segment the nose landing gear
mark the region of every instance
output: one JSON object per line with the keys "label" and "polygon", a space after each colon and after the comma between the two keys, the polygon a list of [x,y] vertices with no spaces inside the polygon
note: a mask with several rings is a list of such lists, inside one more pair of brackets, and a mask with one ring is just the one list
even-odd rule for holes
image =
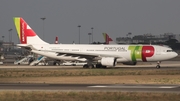
{"label": "nose landing gear", "polygon": [[160,69],[161,66],[160,65],[161,61],[157,61],[157,65],[156,68],[159,69]]}

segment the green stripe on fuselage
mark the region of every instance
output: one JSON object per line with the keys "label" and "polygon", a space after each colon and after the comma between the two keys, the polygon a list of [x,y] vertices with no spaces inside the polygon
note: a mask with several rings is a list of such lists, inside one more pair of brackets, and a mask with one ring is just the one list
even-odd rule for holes
{"label": "green stripe on fuselage", "polygon": [[141,54],[142,50],[142,46],[129,46],[128,50],[132,51],[131,52],[131,57],[132,61],[136,61],[138,59],[142,59],[142,52]]}

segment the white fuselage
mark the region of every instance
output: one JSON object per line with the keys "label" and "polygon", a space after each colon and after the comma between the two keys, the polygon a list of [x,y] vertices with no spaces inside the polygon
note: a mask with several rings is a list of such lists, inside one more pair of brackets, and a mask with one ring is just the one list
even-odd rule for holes
{"label": "white fuselage", "polygon": [[[155,45],[98,45],[80,44],[49,44],[41,45],[36,44],[32,45],[35,50],[39,51],[39,54],[49,57],[51,53],[57,56],[58,58],[57,53],[60,53],[74,54],[78,55],[79,53],[79,56],[87,54],[88,55],[102,57],[116,57],[118,62],[137,61],[160,61],[167,60],[173,58],[177,56],[177,53],[172,51],[172,49],[168,47],[161,46]],[[62,55],[61,59],[65,59],[66,60],[68,56]],[[43,52],[47,52],[47,54],[42,54]],[[52,53],[54,52],[58,52],[56,53]],[[68,57],[72,58],[71,56]],[[48,56],[46,55],[49,54]],[[77,58],[76,56],[75,58]]]}
{"label": "white fuselage", "polygon": [[19,39],[20,39],[21,44],[17,46],[23,47],[30,50],[35,53],[48,57],[61,60],[73,60],[71,61],[78,60],[87,60],[88,67],[89,66],[91,66],[92,61],[99,61],[100,59],[101,64],[107,66],[115,66],[117,62],[130,62],[145,61],[143,62],[152,61],[160,61],[167,60],[173,58],[177,56],[177,53],[173,51],[172,50],[171,48],[162,46],[154,45],[103,45],[83,44],[50,44],[42,40],[31,28],[25,21],[23,18],[19,17],[14,17],[14,21]]}

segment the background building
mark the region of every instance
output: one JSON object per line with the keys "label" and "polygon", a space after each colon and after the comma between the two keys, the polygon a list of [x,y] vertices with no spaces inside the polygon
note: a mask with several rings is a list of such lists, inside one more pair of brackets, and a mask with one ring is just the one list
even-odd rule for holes
{"label": "background building", "polygon": [[122,44],[126,44],[127,42],[127,44],[132,43],[164,43],[169,40],[171,39],[175,39],[179,41],[177,42],[180,42],[180,34],[166,33],[158,35],[154,35],[150,33],[148,33],[146,34],[140,35],[136,35],[132,37],[133,38],[126,36],[128,37],[117,37],[116,39],[116,43]]}

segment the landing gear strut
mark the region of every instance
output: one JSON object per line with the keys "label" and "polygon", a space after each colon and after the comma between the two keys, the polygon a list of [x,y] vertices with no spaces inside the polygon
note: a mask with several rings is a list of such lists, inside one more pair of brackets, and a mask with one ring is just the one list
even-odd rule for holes
{"label": "landing gear strut", "polygon": [[57,60],[53,62],[54,67],[56,65],[60,65],[60,61],[58,60]]}
{"label": "landing gear strut", "polygon": [[160,69],[161,66],[160,65],[161,61],[157,61],[157,65],[156,68],[159,69]]}

